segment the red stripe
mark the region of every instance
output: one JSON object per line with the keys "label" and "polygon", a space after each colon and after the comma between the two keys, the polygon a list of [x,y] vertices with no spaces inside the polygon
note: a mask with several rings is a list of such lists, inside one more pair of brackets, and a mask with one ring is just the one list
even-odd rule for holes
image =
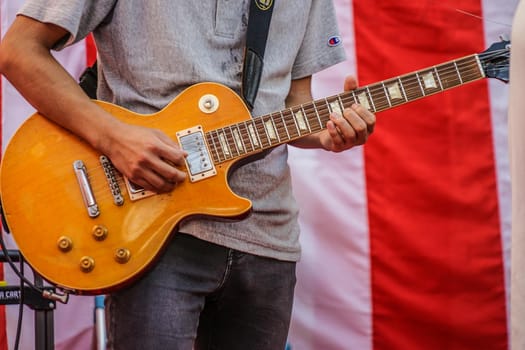
{"label": "red stripe", "polygon": [[[474,83],[379,114],[376,132],[365,148],[365,155],[370,227],[374,349],[437,349],[508,349],[503,265],[488,90],[485,81]],[[368,84],[484,50],[482,21],[457,11],[453,1],[377,1],[355,0],[354,7],[358,72],[361,84]],[[461,1],[461,10],[481,15],[480,0]]]}
{"label": "red stripe", "polygon": [[[8,350],[7,342],[6,319],[5,306],[1,305],[0,308],[0,350]],[[1,146],[3,141],[2,138],[3,132],[2,127],[4,119],[2,105],[3,101],[2,92],[3,92],[2,85],[2,78],[0,75],[0,158],[1,156],[1,152],[2,148]],[[4,280],[4,273],[3,264],[0,264],[0,280]],[[2,36],[2,25],[1,21],[2,17],[0,15],[0,39]]]}
{"label": "red stripe", "polygon": [[86,39],[85,44],[86,42],[86,61],[88,66],[90,66],[95,62],[96,58],[96,48],[94,40],[92,35],[90,34]]}

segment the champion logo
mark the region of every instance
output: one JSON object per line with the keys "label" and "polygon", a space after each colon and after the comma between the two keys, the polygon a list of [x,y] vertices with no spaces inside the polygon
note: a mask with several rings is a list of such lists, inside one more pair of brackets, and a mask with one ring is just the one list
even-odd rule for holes
{"label": "champion logo", "polygon": [[340,45],[342,41],[340,36],[333,36],[328,39],[328,44],[330,47],[334,47]]}

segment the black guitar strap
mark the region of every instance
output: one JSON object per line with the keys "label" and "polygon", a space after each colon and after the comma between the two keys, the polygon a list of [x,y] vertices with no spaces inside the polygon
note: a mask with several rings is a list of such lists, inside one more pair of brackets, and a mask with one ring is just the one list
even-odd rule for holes
{"label": "black guitar strap", "polygon": [[253,109],[261,78],[263,69],[263,60],[270,23],[274,5],[274,0],[250,0],[249,17],[247,32],[243,70],[242,89],[242,96],[249,109]]}
{"label": "black guitar strap", "polygon": [[[88,96],[92,99],[96,99],[97,97],[98,72],[97,67],[97,60],[92,65],[86,68],[79,78],[79,85]],[[106,17],[105,17],[101,23],[101,26],[105,26],[111,22],[117,2],[116,0]]]}
{"label": "black guitar strap", "polygon": [[92,99],[96,99],[97,85],[98,76],[97,67],[97,61],[95,61],[93,65],[89,67],[87,67],[81,75],[79,79],[79,84],[86,94]]}

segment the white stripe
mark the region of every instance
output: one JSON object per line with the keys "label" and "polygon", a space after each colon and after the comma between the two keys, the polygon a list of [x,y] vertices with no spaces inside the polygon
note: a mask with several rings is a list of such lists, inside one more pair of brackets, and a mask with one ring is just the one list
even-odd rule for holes
{"label": "white stripe", "polygon": [[[308,350],[329,349],[355,349],[366,350],[372,347],[372,332],[369,253],[366,190],[362,148],[357,148],[348,152],[336,154],[315,150],[299,150],[289,146],[290,154],[289,160],[292,170],[294,191],[300,206],[301,240],[303,254],[298,267],[298,278],[290,337],[292,349]],[[343,77],[356,71],[353,24],[353,9],[349,0],[338,0],[335,4],[348,60],[319,74],[314,76],[313,85],[314,98],[321,98],[342,92]]]}
{"label": "white stripe", "polygon": [[522,131],[525,130],[525,120],[522,115],[525,108],[525,102],[523,98],[525,87],[525,41],[522,35],[525,30],[525,2],[521,1],[518,7],[513,24],[512,34],[511,73],[511,84],[509,94],[509,119],[508,123],[510,152],[510,172],[512,180],[512,229],[511,268],[511,289],[510,322],[512,326],[510,349],[525,349],[525,281],[523,274],[525,263],[525,256],[523,252],[525,248],[525,161],[525,144]]}
{"label": "white stripe", "polygon": [[[505,285],[507,297],[507,320],[510,320],[510,245],[511,223],[511,195],[508,148],[507,112],[508,98],[508,85],[493,79],[489,79],[489,86],[494,144],[499,204],[500,219],[505,279]],[[501,3],[490,0],[483,0],[483,13],[485,33],[485,42],[489,45],[494,42],[499,40],[500,35],[504,35],[510,39],[510,27],[514,12],[519,0],[509,0]],[[510,335],[510,322],[507,322],[509,333]]]}

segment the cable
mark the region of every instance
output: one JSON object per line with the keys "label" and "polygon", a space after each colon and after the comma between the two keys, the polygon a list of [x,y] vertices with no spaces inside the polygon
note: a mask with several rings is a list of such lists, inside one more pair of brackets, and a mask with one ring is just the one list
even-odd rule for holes
{"label": "cable", "polygon": [[[21,278],[20,281],[20,291],[19,312],[15,339],[14,350],[18,350],[20,341],[22,325],[23,316],[24,296],[24,282]],[[23,276],[24,272],[24,260],[21,256],[19,263],[20,263],[20,272]]]}
{"label": "cable", "polygon": [[[20,280],[26,284],[31,288],[40,294],[45,295],[44,290],[36,286],[24,276],[14,264],[14,263],[11,258],[7,249],[3,238],[3,234],[0,234],[0,246],[3,253],[6,261],[17,276]],[[21,254],[20,256],[20,261],[23,261]]]}

